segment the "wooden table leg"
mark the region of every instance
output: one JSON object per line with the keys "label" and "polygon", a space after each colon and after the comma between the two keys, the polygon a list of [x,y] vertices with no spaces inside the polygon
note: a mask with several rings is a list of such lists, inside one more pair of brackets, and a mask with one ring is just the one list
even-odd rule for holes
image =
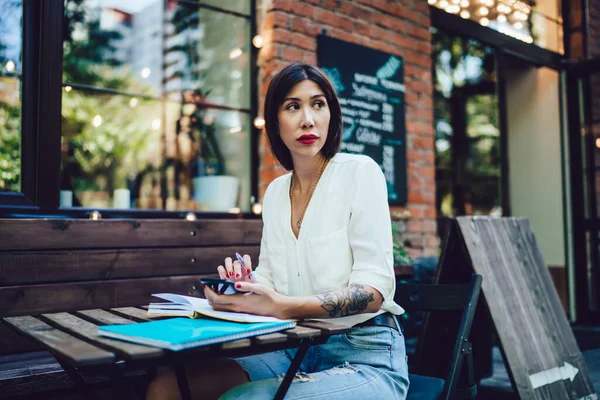
{"label": "wooden table leg", "polygon": [[284,397],[292,382],[294,377],[300,366],[309,348],[313,342],[313,338],[307,338],[302,340],[301,344],[297,351],[293,360],[284,377],[284,378],[277,391],[274,398],[276,400],[283,400]]}
{"label": "wooden table leg", "polygon": [[179,361],[173,364],[174,369],[176,376],[177,382],[182,400],[191,400],[192,398],[190,389],[185,369],[183,362]]}
{"label": "wooden table leg", "polygon": [[75,367],[71,366],[68,362],[64,362],[58,358],[56,358],[58,362],[72,382],[75,384],[76,388],[80,391],[85,395],[87,399],[94,400],[99,398],[91,391],[89,387]]}

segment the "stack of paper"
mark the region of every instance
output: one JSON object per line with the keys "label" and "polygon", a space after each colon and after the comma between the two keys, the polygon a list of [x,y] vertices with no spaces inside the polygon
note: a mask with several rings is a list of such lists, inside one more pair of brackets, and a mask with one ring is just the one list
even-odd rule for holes
{"label": "stack of paper", "polygon": [[167,303],[150,303],[147,314],[157,316],[187,316],[195,319],[199,314],[210,317],[224,320],[247,323],[268,322],[278,322],[283,321],[273,317],[269,317],[250,314],[219,311],[214,310],[210,305],[206,299],[169,293],[162,293],[158,294],[153,294],[153,296],[170,301]]}

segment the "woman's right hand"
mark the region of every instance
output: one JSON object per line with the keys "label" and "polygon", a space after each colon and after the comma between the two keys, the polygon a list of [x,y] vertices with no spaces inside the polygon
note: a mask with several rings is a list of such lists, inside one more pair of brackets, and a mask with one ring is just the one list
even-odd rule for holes
{"label": "woman's right hand", "polygon": [[244,262],[244,266],[237,260],[233,261],[231,257],[227,257],[225,260],[224,265],[218,265],[217,271],[221,279],[225,279],[230,280],[237,282],[239,281],[244,282],[254,282],[250,275],[252,268],[252,264],[251,257],[246,254],[243,256]]}

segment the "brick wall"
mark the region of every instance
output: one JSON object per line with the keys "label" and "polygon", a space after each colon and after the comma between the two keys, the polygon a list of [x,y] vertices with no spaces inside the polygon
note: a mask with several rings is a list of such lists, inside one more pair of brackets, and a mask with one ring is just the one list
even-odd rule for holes
{"label": "brick wall", "polygon": [[[409,255],[416,256],[436,254],[439,245],[436,230],[433,110],[431,67],[431,47],[429,7],[425,0],[337,0],[311,0],[305,1],[283,0],[258,0],[258,30],[265,40],[265,46],[259,51],[259,60],[261,89],[259,102],[262,106],[268,83],[274,74],[290,62],[295,61],[317,64],[316,50],[317,46],[316,37],[325,30],[327,35],[342,40],[362,45],[403,57],[405,64],[408,183],[408,204],[406,208],[412,215],[407,222],[397,225],[407,227],[402,237],[409,247]],[[260,188],[261,198],[269,182],[286,171],[276,164],[268,146],[266,135],[262,135],[260,146],[262,161],[260,168]],[[406,209],[393,207],[393,215]]]}

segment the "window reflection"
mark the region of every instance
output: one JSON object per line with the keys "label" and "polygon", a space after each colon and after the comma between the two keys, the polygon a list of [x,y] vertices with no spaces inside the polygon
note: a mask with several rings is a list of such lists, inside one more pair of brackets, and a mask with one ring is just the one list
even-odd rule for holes
{"label": "window reflection", "polygon": [[191,6],[187,3],[171,2],[167,11],[168,29],[165,46],[165,91],[169,98],[178,99],[182,90],[194,90],[201,94],[206,102],[226,105],[231,107],[246,108],[250,106],[249,76],[250,70],[250,26],[248,20],[240,17]]}
{"label": "window reflection", "polygon": [[226,1],[214,6],[175,1],[141,0],[127,2],[108,0],[65,0],[66,33],[64,39],[63,135],[61,201],[62,207],[79,206],[94,208],[134,208],[166,210],[228,211],[234,208],[249,212],[250,184],[250,19],[244,16],[245,7]]}
{"label": "window reflection", "polygon": [[501,215],[500,180],[500,136],[498,116],[498,106],[495,77],[495,55],[492,49],[474,40],[457,37],[436,31],[433,36],[433,45],[435,65],[434,110],[436,137],[435,149],[436,161],[437,207],[441,214],[446,216],[463,215]]}
{"label": "window reflection", "polygon": [[20,86],[22,65],[21,61],[22,43],[22,0],[0,0],[0,191],[20,192],[21,188],[20,124],[21,112],[21,91]]}

